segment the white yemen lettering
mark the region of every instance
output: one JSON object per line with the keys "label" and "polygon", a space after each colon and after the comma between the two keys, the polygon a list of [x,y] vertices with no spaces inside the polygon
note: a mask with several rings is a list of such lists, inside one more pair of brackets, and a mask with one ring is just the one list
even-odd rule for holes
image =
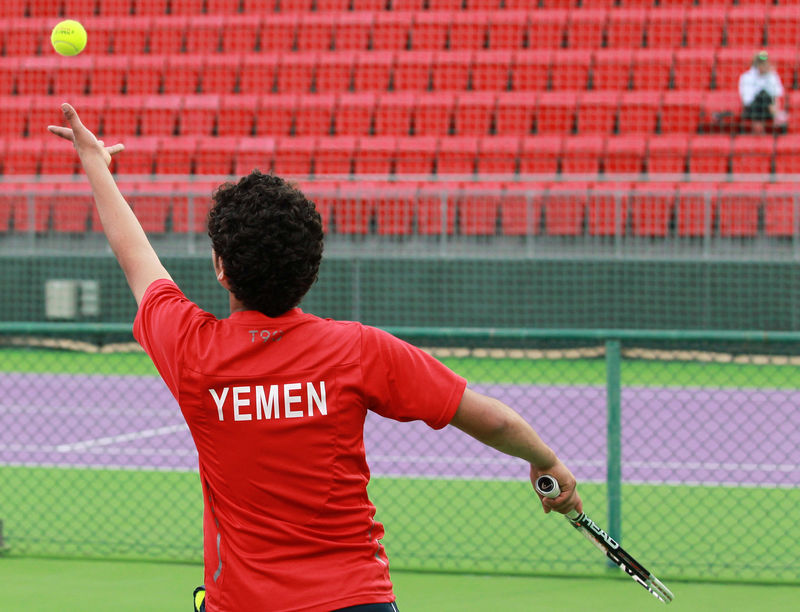
{"label": "white yemen lettering", "polygon": [[282,412],[284,418],[303,418],[328,415],[326,381],[307,382],[281,384],[223,387],[219,389],[208,388],[217,410],[219,421],[224,421],[225,412],[232,413],[234,422],[280,419]]}

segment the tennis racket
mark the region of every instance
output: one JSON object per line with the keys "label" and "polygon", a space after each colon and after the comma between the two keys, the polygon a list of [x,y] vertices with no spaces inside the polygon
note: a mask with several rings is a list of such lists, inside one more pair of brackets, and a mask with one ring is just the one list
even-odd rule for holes
{"label": "tennis racket", "polygon": [[[627,552],[612,538],[592,520],[584,514],[573,510],[565,515],[572,525],[604,553],[612,561],[624,571],[633,579],[661,601],[668,604],[673,600],[673,594],[667,587]],[[560,494],[560,488],[556,479],[549,475],[543,475],[535,481],[535,490],[544,497],[555,498]]]}

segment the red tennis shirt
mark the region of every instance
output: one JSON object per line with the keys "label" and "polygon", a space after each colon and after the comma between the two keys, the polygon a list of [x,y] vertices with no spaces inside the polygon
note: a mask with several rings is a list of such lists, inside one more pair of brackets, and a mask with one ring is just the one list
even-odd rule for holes
{"label": "red tennis shirt", "polygon": [[422,420],[435,429],[449,424],[462,398],[466,382],[428,354],[377,329],[357,323],[322,319],[295,308],[274,319],[255,311],[240,311],[221,321],[189,301],[173,282],[159,279],[146,290],[135,319],[134,332],[178,402],[196,444],[204,496],[204,557],[208,612],[277,611],[328,612],[345,606],[394,601],[387,557],[380,543],[384,527],[374,520],[375,508],[366,494],[369,475],[363,440],[363,427],[367,409],[397,421]]}

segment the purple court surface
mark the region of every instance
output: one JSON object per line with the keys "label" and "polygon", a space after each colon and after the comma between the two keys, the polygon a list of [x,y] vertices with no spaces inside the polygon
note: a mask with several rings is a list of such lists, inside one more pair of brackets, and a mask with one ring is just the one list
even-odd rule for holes
{"label": "purple court surface", "polygon": [[[622,390],[622,475],[625,482],[781,487],[798,486],[800,476],[800,390],[629,387]],[[196,470],[196,453],[176,403],[160,379],[148,377],[20,374],[2,373],[0,381],[0,465],[173,470]],[[399,423],[369,414],[365,428],[367,455],[373,476],[526,480],[527,470],[524,462],[493,452],[450,426],[437,433],[421,423]],[[529,386],[525,385],[474,385],[475,389],[503,400],[524,415],[573,470],[580,480],[602,482],[606,473],[606,390],[599,386]],[[268,421],[252,422],[244,426],[267,426]]]}

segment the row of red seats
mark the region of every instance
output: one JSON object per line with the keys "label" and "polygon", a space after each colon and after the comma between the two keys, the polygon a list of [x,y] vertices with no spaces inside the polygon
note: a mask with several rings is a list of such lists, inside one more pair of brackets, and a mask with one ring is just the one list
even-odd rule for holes
{"label": "row of red seats", "polygon": [[[800,174],[800,135],[783,138],[711,135],[692,137],[597,137],[593,136],[516,138],[434,137],[355,137],[223,138],[143,138],[127,140],[125,153],[115,160],[115,171],[121,175],[241,175],[255,168],[286,176],[409,175],[429,176],[466,175],[595,175],[681,174],[687,171],[694,174],[778,174]],[[75,152],[56,139],[19,139],[0,142],[3,152],[2,172],[6,175],[73,174],[79,170]]]}
{"label": "row of red seats", "polygon": [[[83,20],[89,34],[86,54],[107,54],[170,53],[337,50],[414,50],[545,49],[648,48],[707,47],[754,48],[764,46],[797,46],[797,8],[792,6],[765,7],[737,6],[725,10],[718,7],[607,10],[603,9],[474,11],[456,12],[346,12],[264,15],[213,15],[190,17],[96,17]],[[2,32],[2,48],[5,55],[19,56],[49,53],[48,43],[52,19],[8,19]]]}
{"label": "row of red seats", "polygon": [[[122,56],[63,58],[54,57],[0,58],[0,95],[126,94],[261,93],[364,91],[450,90],[465,91],[625,90],[643,91],[675,89],[737,91],[738,78],[751,60],[749,50],[709,50],[571,51],[544,53],[533,51],[503,52],[350,52],[225,55]],[[796,49],[781,48],[771,52],[786,89],[797,89],[800,55]]]}
{"label": "row of red seats", "polygon": [[[304,190],[313,198],[323,218],[325,231],[338,234],[431,235],[522,236],[544,234],[555,236],[602,236],[665,237],[672,233],[679,237],[755,237],[762,233],[773,238],[798,236],[799,197],[789,184],[688,183],[596,183],[423,184],[406,183],[394,184],[361,182],[311,184]],[[0,232],[59,232],[76,233],[103,231],[89,192],[74,186],[36,185],[22,192],[16,186],[0,186]],[[121,188],[147,233],[204,232],[210,192],[215,184],[182,183],[165,185],[122,184]]]}
{"label": "row of red seats", "polygon": [[[71,99],[86,124],[101,136],[123,139],[133,136],[386,136],[521,136],[534,134],[571,135],[595,135],[693,134],[715,113],[725,111],[738,112],[740,105],[737,94],[726,92],[547,92],[536,94],[477,92],[372,93],[255,95],[135,96],[99,96]],[[57,104],[52,97],[0,96],[0,135],[8,137],[36,136],[48,125],[63,121]],[[791,110],[790,131],[800,130],[800,92],[792,92],[788,105]]]}

